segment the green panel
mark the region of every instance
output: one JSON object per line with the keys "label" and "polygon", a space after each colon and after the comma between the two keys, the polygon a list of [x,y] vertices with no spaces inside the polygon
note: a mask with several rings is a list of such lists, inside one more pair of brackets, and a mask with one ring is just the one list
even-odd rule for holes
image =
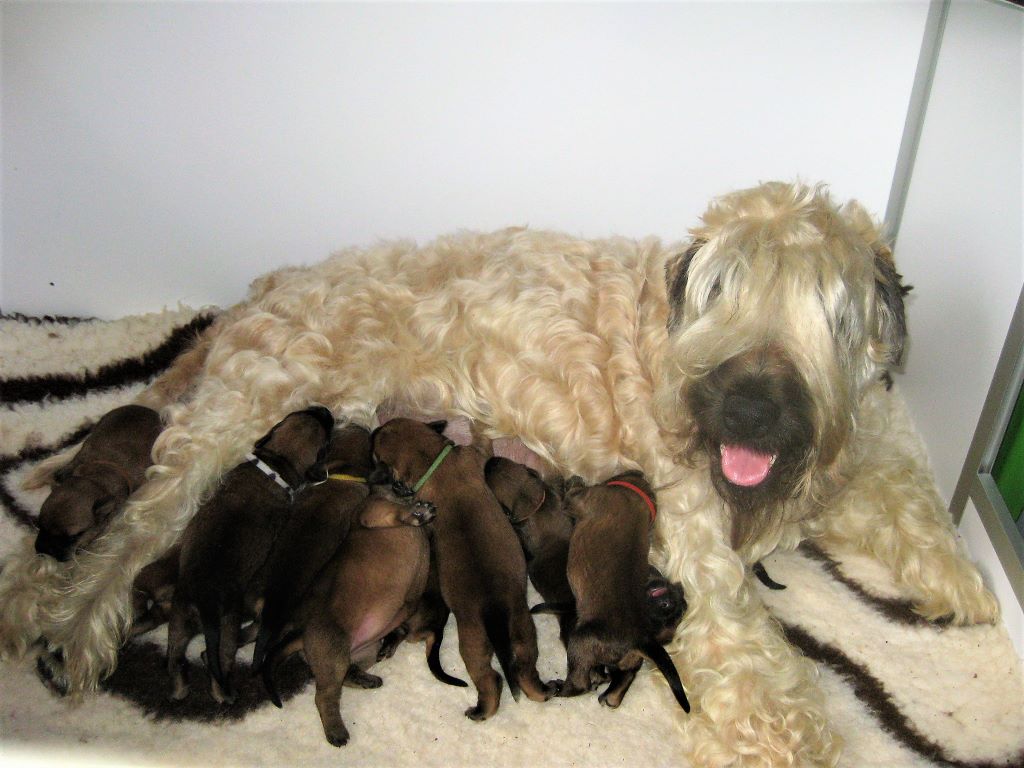
{"label": "green panel", "polygon": [[1014,520],[1019,520],[1024,509],[1024,427],[1024,387],[1018,394],[1016,403],[997,455],[992,472],[998,488]]}

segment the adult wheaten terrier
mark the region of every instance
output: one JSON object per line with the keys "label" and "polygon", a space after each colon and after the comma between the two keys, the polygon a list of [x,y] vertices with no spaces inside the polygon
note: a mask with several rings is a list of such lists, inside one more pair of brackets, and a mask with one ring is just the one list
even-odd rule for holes
{"label": "adult wheaten terrier", "polygon": [[774,548],[812,537],[833,550],[860,551],[882,562],[925,617],[949,617],[954,623],[993,622],[998,609],[973,566],[958,553],[951,524],[920,458],[902,454],[886,440],[887,368],[899,361],[904,341],[903,289],[879,230],[857,203],[836,206],[822,187],[770,183],[714,200],[688,243],[667,245],[655,240],[590,240],[524,229],[443,237],[424,247],[402,242],[343,252],[314,267],[281,269],[254,282],[247,300],[225,312],[193,349],[140,399],[162,408],[167,427],[155,445],[151,476],[105,535],[67,567],[27,553],[8,562],[0,584],[0,634],[6,654],[22,652],[41,635],[61,651],[70,690],[87,690],[112,669],[131,622],[130,588],[136,572],[170,546],[221,472],[238,462],[255,439],[289,412],[322,402],[339,417],[372,424],[378,407],[470,418],[486,437],[518,436],[556,472],[595,482],[627,469],[640,469],[657,488],[659,507],[654,554],[666,575],[682,582],[690,606],[671,649],[695,708],[680,724],[689,758],[699,766],[831,765],[841,748],[826,721],[813,665],[789,646],[756,595],[744,567]]}

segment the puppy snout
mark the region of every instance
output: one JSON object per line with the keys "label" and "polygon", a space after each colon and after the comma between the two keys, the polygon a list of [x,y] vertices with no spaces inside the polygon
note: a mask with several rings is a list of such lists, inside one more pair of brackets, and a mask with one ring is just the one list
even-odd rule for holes
{"label": "puppy snout", "polygon": [[73,551],[73,542],[66,537],[49,535],[41,532],[37,537],[35,541],[35,551],[40,554],[52,557],[61,562],[67,561],[70,557]]}
{"label": "puppy snout", "polygon": [[722,421],[724,425],[729,431],[738,436],[763,436],[773,427],[780,417],[781,409],[777,404],[767,397],[737,393],[726,395],[723,405]]}

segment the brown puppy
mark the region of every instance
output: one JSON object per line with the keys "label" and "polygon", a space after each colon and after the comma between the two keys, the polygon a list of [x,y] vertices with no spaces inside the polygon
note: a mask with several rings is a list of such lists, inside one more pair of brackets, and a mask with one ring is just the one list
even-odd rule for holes
{"label": "brown puppy", "polygon": [[593,689],[593,670],[605,665],[610,671],[611,684],[599,699],[602,704],[617,707],[646,656],[656,664],[666,678],[680,706],[688,713],[689,705],[674,666],[657,639],[660,629],[652,624],[647,601],[649,570],[650,531],[656,514],[652,490],[640,472],[629,472],[617,476],[603,484],[589,487],[571,483],[565,494],[566,510],[576,521],[569,548],[568,579],[576,600],[577,623],[570,636],[567,649],[568,663],[567,677],[559,695],[574,696]]}
{"label": "brown puppy", "polygon": [[458,687],[467,687],[466,682],[445,672],[440,661],[440,651],[445,629],[451,612],[441,593],[436,554],[432,531],[427,529],[431,547],[430,568],[426,587],[414,614],[409,619],[385,638],[378,653],[377,661],[392,657],[403,640],[407,642],[424,642],[428,668],[436,679],[446,684]]}
{"label": "brown puppy", "polygon": [[513,526],[525,554],[529,579],[546,604],[558,606],[557,610],[561,639],[564,645],[575,622],[575,602],[567,577],[569,543],[573,528],[572,520],[563,510],[561,493],[551,485],[544,482],[536,470],[506,458],[495,457],[488,460],[485,466],[485,479]]}
{"label": "brown puppy", "polygon": [[143,568],[136,577],[133,583],[133,622],[129,636],[134,637],[152,630],[166,622],[170,616],[174,592],[178,577],[181,548],[180,544],[176,544],[164,556]]}
{"label": "brown puppy", "polygon": [[340,702],[344,682],[364,687],[379,687],[381,678],[365,673],[360,666],[376,661],[380,640],[412,615],[426,586],[429,567],[429,547],[424,530],[409,526],[430,521],[426,516],[410,520],[408,505],[381,498],[369,498],[360,513],[359,525],[354,526],[318,577],[296,610],[292,622],[297,633],[269,652],[263,668],[263,680],[272,701],[280,708],[281,703],[273,682],[273,672],[283,660],[295,652],[302,651],[314,675],[316,683],[315,701],[328,742],[335,746],[347,744],[349,733],[341,717]]}
{"label": "brown puppy", "polygon": [[221,703],[232,703],[235,695],[228,682],[239,640],[238,635],[243,616],[255,614],[255,600],[262,590],[255,578],[262,569],[289,508],[293,493],[307,481],[318,482],[327,479],[322,463],[333,427],[333,417],[326,408],[314,407],[288,415],[256,443],[250,459],[230,470],[213,496],[201,506],[182,534],[179,572],[168,629],[168,671],[172,680],[172,698],[180,699],[187,695],[185,651],[191,636],[188,630],[189,617],[197,614],[206,640],[206,658],[212,680],[212,696]]}
{"label": "brown puppy", "polygon": [[267,651],[276,641],[288,618],[318,574],[348,534],[355,514],[370,493],[366,478],[372,470],[369,429],[350,424],[334,431],[324,462],[329,479],[327,483],[308,486],[296,494],[289,517],[275,543],[267,564],[260,626],[253,658],[253,671],[258,671],[262,665]]}
{"label": "brown puppy", "polygon": [[472,447],[455,447],[441,435],[445,422],[426,424],[402,418],[391,420],[373,432],[373,452],[378,465],[377,477],[391,479],[398,494],[408,493],[433,503],[437,509],[434,531],[440,589],[457,622],[460,653],[478,693],[478,703],[465,714],[478,722],[496,713],[501,693],[501,676],[491,668],[491,657],[496,654],[514,698],[522,689],[532,700],[546,701],[558,688],[542,682],[536,670],[537,650],[536,631],[526,603],[526,561],[513,529],[484,480],[485,457]]}
{"label": "brown puppy", "polygon": [[145,480],[145,470],[151,465],[151,449],[162,428],[160,418],[156,411],[140,405],[128,405],[111,410],[96,423],[73,458],[54,474],[52,491],[42,505],[38,519],[39,531],[35,543],[36,552],[64,561],[91,542],[101,533],[110,517]]}

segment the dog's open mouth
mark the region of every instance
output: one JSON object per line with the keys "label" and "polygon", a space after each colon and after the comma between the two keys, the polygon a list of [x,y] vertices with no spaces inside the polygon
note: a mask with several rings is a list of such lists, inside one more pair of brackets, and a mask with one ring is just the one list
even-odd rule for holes
{"label": "dog's open mouth", "polygon": [[722,472],[727,481],[735,485],[745,487],[754,487],[765,481],[777,459],[777,454],[760,452],[746,446],[735,444],[722,444],[720,447]]}

